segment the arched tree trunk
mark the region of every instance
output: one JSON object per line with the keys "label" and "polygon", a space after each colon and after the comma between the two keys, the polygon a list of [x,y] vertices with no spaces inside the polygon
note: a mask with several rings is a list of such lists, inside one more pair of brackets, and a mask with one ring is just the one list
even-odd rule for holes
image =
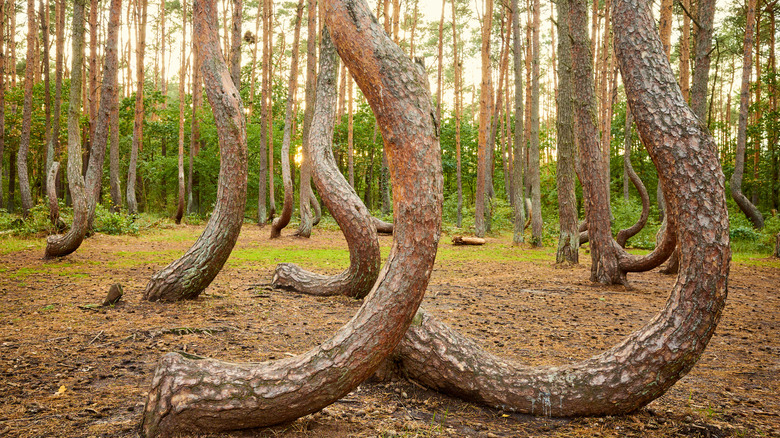
{"label": "arched tree trunk", "polygon": [[[88,214],[84,179],[81,172],[82,166],[81,143],[79,121],[81,113],[82,87],[73,85],[70,89],[68,112],[68,156],[67,173],[73,208],[74,219],[69,232],[65,235],[48,236],[44,258],[62,257],[71,253],[79,247],[86,233]],[[75,0],[73,8],[71,83],[80,85],[82,78],[82,71],[84,36],[84,10],[85,0]]]}
{"label": "arched tree trunk", "polygon": [[744,45],[743,65],[740,101],[739,123],[738,127],[735,163],[735,168],[730,181],[731,196],[756,229],[761,229],[764,225],[763,216],[753,203],[742,193],[742,182],[743,178],[747,136],[747,123],[749,108],[750,84],[752,52],[756,20],[755,19],[756,0],[748,0],[748,4]]}
{"label": "arched tree trunk", "polygon": [[[546,416],[611,415],[634,411],[660,396],[694,366],[713,334],[725,303],[730,254],[724,182],[714,142],[684,102],[656,32],[648,3],[632,0],[616,0],[614,16],[615,49],[625,81],[630,105],[635,113],[639,132],[659,170],[670,213],[681,224],[677,234],[683,256],[681,270],[665,308],[644,326],[604,353],[571,365],[543,367],[530,367],[499,358],[484,351],[473,342],[421,311],[396,352],[405,374],[434,389],[506,410]],[[585,2],[574,2],[573,6],[572,23],[585,14]]]}
{"label": "arched tree trunk", "polygon": [[338,69],[338,58],[331,42],[323,40],[317,89],[316,103],[310,133],[310,150],[313,166],[314,182],[323,197],[323,201],[341,228],[347,241],[350,252],[350,267],[336,276],[326,276],[307,271],[294,264],[282,263],[277,266],[272,282],[275,287],[282,287],[309,294],[322,296],[339,295],[362,298],[369,293],[379,274],[380,264],[380,253],[376,230],[370,213],[338,168],[332,153],[332,143],[337,99],[336,88],[336,76]]}
{"label": "arched tree trunk", "polygon": [[559,1],[556,5],[558,13],[557,27],[559,36],[558,41],[558,61],[557,68],[559,80],[559,88],[557,94],[557,117],[556,117],[558,148],[556,180],[558,189],[558,204],[560,223],[560,234],[556,256],[556,264],[566,263],[573,264],[578,264],[579,237],[575,185],[574,157],[576,149],[574,135],[573,98],[573,91],[571,55],[571,41],[569,33],[569,1]]}
{"label": "arched tree trunk", "polygon": [[[398,216],[395,241],[386,266],[373,290],[353,319],[321,345],[299,356],[258,364],[234,364],[208,360],[194,360],[172,353],[165,356],[157,368],[145,410],[142,429],[146,436],[168,435],[190,431],[209,432],[263,426],[282,423],[321,409],[346,394],[371,375],[396,346],[408,328],[424,294],[433,265],[440,231],[442,207],[442,185],[440,149],[433,122],[429,89],[423,70],[414,64],[388,39],[363,2],[328,0],[325,7],[326,23],[344,59],[377,116],[393,165],[391,171],[395,189],[394,210]],[[199,22],[205,21],[201,1],[196,1]],[[210,25],[216,27],[215,10],[211,2]],[[216,29],[211,29],[211,44],[217,44]]]}
{"label": "arched tree trunk", "polygon": [[303,15],[304,0],[299,0],[296,11],[296,18],[292,51],[292,56],[288,86],[288,94],[286,103],[285,120],[281,153],[281,160],[284,194],[283,207],[280,216],[273,221],[271,226],[270,239],[281,237],[281,230],[288,225],[292,216],[293,206],[293,184],[291,174],[289,155],[290,146],[292,134],[292,126],[294,91],[297,87],[298,65],[298,57],[301,22]]}
{"label": "arched tree trunk", "polygon": [[184,255],[152,276],[144,291],[144,299],[152,301],[173,301],[196,298],[211,282],[219,272],[228,258],[240,233],[246,201],[247,179],[247,158],[246,121],[239,93],[232,80],[219,45],[215,6],[212,2],[205,5],[196,0],[194,12],[194,36],[201,63],[193,68],[200,68],[210,104],[213,112],[219,140],[221,161],[216,203],[211,217],[200,237]]}

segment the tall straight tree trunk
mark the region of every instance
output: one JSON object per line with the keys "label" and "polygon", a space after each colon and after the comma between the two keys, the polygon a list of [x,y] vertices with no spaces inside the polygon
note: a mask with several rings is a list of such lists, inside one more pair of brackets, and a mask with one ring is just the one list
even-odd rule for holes
{"label": "tall straight tree trunk", "polygon": [[267,99],[268,101],[268,92],[266,88],[267,78],[270,62],[270,51],[268,39],[270,32],[268,28],[268,20],[266,16],[268,13],[268,5],[266,0],[261,0],[262,8],[263,44],[262,59],[261,98],[261,103],[259,148],[258,152],[259,156],[258,163],[258,215],[257,220],[260,227],[265,226],[267,215],[268,175],[268,158],[267,154],[268,150],[267,137],[267,120],[266,113],[268,110]]}
{"label": "tall straight tree trunk", "polygon": [[525,145],[523,139],[523,114],[524,116],[522,69],[523,64],[520,28],[520,12],[518,0],[512,0],[513,17],[512,22],[512,38],[515,91],[514,105],[515,109],[514,146],[513,160],[514,198],[513,214],[514,224],[513,243],[518,244],[524,242],[525,204],[523,173],[525,169]]}
{"label": "tall straight tree trunk", "polygon": [[[43,175],[48,175],[51,165],[54,159],[54,149],[52,140],[51,121],[51,102],[50,69],[49,50],[50,46],[49,41],[49,25],[50,21],[48,0],[46,4],[41,0],[39,2],[42,41],[44,84],[45,127],[44,143],[46,146],[46,160]],[[42,181],[41,187],[46,186],[46,181]],[[59,117],[59,112],[56,116]],[[3,35],[1,31],[0,35]]]}
{"label": "tall straight tree trunk", "polygon": [[711,47],[712,43],[713,22],[715,6],[715,0],[697,0],[698,10],[697,15],[697,25],[695,37],[695,64],[691,87],[691,107],[696,114],[702,121],[706,120],[708,80],[709,76]]}
{"label": "tall straight tree trunk", "polygon": [[[67,170],[69,187],[73,204],[73,220],[70,230],[67,235],[48,236],[44,258],[60,257],[68,254],[77,249],[87,231],[88,211],[84,178],[82,174],[82,164],[81,143],[79,121],[81,115],[82,97],[82,86],[71,86],[68,107],[68,157]],[[82,72],[84,37],[84,10],[86,0],[74,0],[72,25],[71,78],[71,84],[82,84]]]}
{"label": "tall straight tree trunk", "polygon": [[671,35],[672,29],[673,7],[673,0],[661,0],[660,9],[659,32],[664,52],[668,58],[671,53]]}
{"label": "tall straight tree trunk", "polygon": [[5,205],[3,201],[4,196],[3,189],[4,160],[5,138],[5,73],[6,69],[5,48],[5,32],[6,10],[9,3],[4,0],[0,5],[0,208]]}
{"label": "tall straight tree trunk", "polygon": [[144,96],[144,82],[146,34],[148,0],[136,0],[136,8],[137,32],[136,65],[137,85],[135,103],[133,133],[129,165],[128,170],[127,195],[128,213],[132,215],[138,213],[138,205],[136,197],[137,164],[139,151],[143,141],[143,122],[145,113],[143,100]]}
{"label": "tall straight tree trunk", "polygon": [[179,73],[179,85],[178,89],[179,99],[179,111],[178,154],[177,168],[178,172],[178,195],[177,208],[175,216],[175,223],[180,224],[184,214],[185,208],[185,200],[186,194],[184,168],[184,143],[185,135],[184,131],[185,123],[185,80],[187,72],[186,45],[187,19],[187,6],[185,1],[182,5],[182,32],[181,61]]}
{"label": "tall straight tree trunk", "polygon": [[[390,213],[392,209],[391,191],[390,182],[390,173],[388,165],[388,159],[385,144],[383,144],[382,163],[380,177],[380,187],[382,203],[382,212],[385,216]],[[383,0],[383,28],[386,34],[391,38],[393,37],[390,10],[390,6],[391,0]]]}
{"label": "tall straight tree trunk", "polygon": [[241,33],[242,27],[243,0],[233,0],[232,31],[231,39],[230,62],[230,71],[231,77],[237,89],[240,90],[241,64],[241,45],[242,37]]}
{"label": "tall straight tree trunk", "polygon": [[28,34],[27,35],[27,58],[25,76],[25,86],[23,110],[23,117],[20,141],[17,156],[17,170],[19,183],[22,212],[23,217],[27,218],[29,211],[33,206],[28,173],[28,164],[27,160],[30,148],[32,113],[32,96],[35,72],[34,65],[32,61],[35,56],[35,45],[37,37],[37,26],[35,18],[35,4],[34,0],[28,0],[27,5]]}
{"label": "tall straight tree trunk", "polygon": [[[327,2],[326,21],[342,57],[351,68],[360,86],[377,115],[389,148],[396,194],[395,205],[396,218],[395,243],[380,281],[366,298],[354,318],[322,345],[294,358],[260,364],[231,364],[210,360],[192,360],[178,354],[170,354],[162,359],[155,375],[143,418],[142,431],[147,436],[195,431],[200,432],[256,427],[282,423],[319,410],[342,397],[374,373],[381,363],[394,349],[408,328],[423,296],[433,264],[439,233],[442,198],[442,185],[440,153],[431,114],[433,110],[424,73],[386,38],[363,2]],[[216,374],[226,377],[229,381],[212,386]],[[358,48],[365,48],[366,52],[356,53]],[[198,399],[211,401],[201,405]],[[238,396],[243,403],[235,404]],[[199,394],[194,397],[180,395]]]}
{"label": "tall straight tree trunk", "polygon": [[531,209],[532,245],[537,246],[542,246],[542,236],[541,197],[540,169],[539,146],[539,87],[540,65],[539,53],[540,25],[540,7],[539,0],[533,0],[533,65],[531,90],[531,117],[529,177],[531,180],[531,197],[532,207]]}
{"label": "tall straight tree trunk", "polygon": [[121,210],[122,205],[121,182],[119,172],[119,107],[119,96],[117,92],[116,100],[110,118],[110,137],[109,168],[109,175],[110,189],[112,204],[112,211],[117,212]]}
{"label": "tall straight tree trunk", "polygon": [[629,200],[630,179],[628,175],[629,173],[629,167],[631,164],[630,158],[631,152],[633,119],[629,108],[627,105],[625,114],[624,135],[624,141],[623,168],[624,172],[623,179],[623,196],[625,201]]}
{"label": "tall straight tree trunk", "polygon": [[750,78],[752,69],[753,39],[755,30],[756,0],[748,0],[745,36],[744,43],[742,77],[740,99],[739,123],[738,127],[735,166],[730,182],[731,194],[737,204],[756,229],[761,229],[764,225],[764,219],[761,213],[742,192],[742,185],[747,137],[747,128],[750,94]]}
{"label": "tall straight tree trunk", "polygon": [[444,20],[446,0],[442,0],[441,15],[438,31],[438,60],[437,81],[436,116],[441,125],[442,111],[442,83],[443,61],[443,40]]}
{"label": "tall straight tree trunk", "polygon": [[462,189],[462,148],[461,141],[462,93],[462,69],[459,50],[458,36],[457,11],[456,0],[452,0],[453,55],[454,85],[454,94],[455,106],[454,110],[455,122],[456,164],[457,194],[457,210],[456,225],[459,229],[462,224],[463,190]]}
{"label": "tall straight tree trunk", "polygon": [[246,200],[247,180],[247,148],[245,115],[239,93],[233,82],[219,45],[216,4],[213,0],[199,0],[194,3],[194,42],[201,56],[200,68],[202,72],[207,95],[213,111],[220,147],[220,167],[215,208],[202,234],[183,256],[153,275],[144,291],[144,299],[152,301],[173,301],[196,298],[212,281],[222,268],[233,248],[240,232]]}
{"label": "tall straight tree trunk", "polygon": [[558,203],[560,227],[560,233],[556,257],[556,263],[578,264],[579,237],[575,183],[574,154],[576,149],[574,136],[573,95],[571,43],[569,27],[569,0],[562,0],[557,3],[558,61],[557,67],[559,80],[559,86],[557,96],[557,115],[556,119],[558,148],[556,180],[558,188]]}
{"label": "tall straight tree trunk", "polygon": [[690,41],[691,37],[690,33],[691,29],[691,19],[685,11],[691,11],[690,0],[682,0],[681,3],[685,10],[683,14],[682,33],[680,41],[680,63],[679,67],[680,73],[680,85],[683,98],[687,103],[690,98]]}
{"label": "tall straight tree trunk", "polygon": [[92,148],[97,121],[98,105],[98,59],[97,55],[98,45],[98,24],[99,0],[90,0],[88,24],[89,28],[89,55],[88,68],[89,72],[88,83],[89,119],[88,130],[89,134],[86,140],[85,145],[83,165],[85,166],[83,172],[86,178],[87,167],[89,163],[89,158],[92,152]]}
{"label": "tall straight tree trunk", "polygon": [[300,223],[296,235],[309,238],[311,234],[313,225],[311,209],[311,203],[319,204],[311,189],[311,172],[312,166],[310,150],[310,134],[316,95],[317,58],[316,53],[317,13],[317,0],[307,0],[307,30],[307,69],[305,89],[305,99],[306,105],[304,116],[302,135],[302,158],[300,174],[299,206],[300,214]]}
{"label": "tall straight tree trunk", "polygon": [[[779,195],[780,189],[780,151],[778,148],[778,142],[780,135],[780,122],[776,118],[772,118],[767,125],[768,137],[771,156],[771,204],[775,210],[780,208],[780,199]],[[771,77],[769,84],[770,108],[771,112],[776,115],[778,114],[778,101],[780,90],[778,90],[778,75],[777,71],[775,46],[776,40],[775,34],[776,30],[776,18],[775,14],[776,8],[769,9],[770,19],[770,26],[769,33],[770,37],[769,46],[769,54],[768,65],[770,69]],[[780,251],[780,238],[778,244],[777,251]]]}
{"label": "tall straight tree trunk", "polygon": [[490,170],[488,166],[492,159],[488,155],[489,146],[488,142],[492,96],[492,77],[490,55],[490,39],[492,27],[493,0],[484,0],[484,13],[482,23],[482,36],[481,47],[482,75],[480,93],[480,107],[478,150],[477,187],[475,201],[475,236],[484,237],[486,230],[487,189],[486,184]]}
{"label": "tall straight tree trunk", "polygon": [[[161,56],[160,67],[161,72],[160,75],[160,88],[163,98],[163,108],[166,108],[167,104],[167,91],[166,64],[165,58],[168,53],[167,48],[167,42],[168,36],[166,33],[166,5],[165,0],[161,0],[160,9],[160,36],[161,34],[160,51]],[[165,152],[161,155],[165,156]],[[164,146],[164,139],[163,144]]]}
{"label": "tall straight tree trunk", "polygon": [[260,23],[263,9],[258,2],[258,6],[256,11],[255,24],[255,32],[252,41],[252,60],[250,80],[250,92],[249,99],[250,111],[254,113],[256,83],[257,74],[256,76],[257,60],[257,49],[259,38]]}
{"label": "tall straight tree trunk", "polygon": [[[761,46],[760,38],[761,30],[761,15],[760,10],[756,12],[755,43],[755,72],[756,82],[754,88],[756,107],[753,113],[755,120],[755,125],[759,127],[758,132],[753,137],[754,142],[753,165],[753,181],[751,193],[751,202],[754,206],[758,204],[758,195],[760,190],[759,179],[759,167],[761,148],[761,128],[763,108],[764,103],[761,98],[762,81],[761,62],[761,56],[760,52]],[[718,59],[720,51],[716,58],[716,71],[715,76],[717,80]]]}
{"label": "tall straight tree trunk", "polygon": [[266,112],[266,124],[268,132],[267,136],[268,170],[268,192],[269,198],[268,221],[272,220],[276,214],[275,193],[275,186],[274,163],[275,149],[273,137],[274,129],[273,104],[273,21],[273,7],[274,9],[273,0],[266,0],[266,15],[268,31],[268,58],[266,82],[267,111]]}
{"label": "tall straight tree trunk", "polygon": [[282,212],[279,217],[272,222],[270,239],[281,237],[281,230],[288,225],[292,216],[293,206],[293,182],[291,177],[290,160],[290,146],[292,134],[293,112],[293,104],[295,91],[297,87],[298,67],[298,57],[301,23],[303,16],[304,0],[299,0],[296,11],[296,18],[294,32],[294,40],[292,48],[292,56],[290,70],[290,76],[288,82],[288,92],[285,111],[285,121],[281,154],[281,161],[284,192],[284,199]]}
{"label": "tall straight tree trunk", "polygon": [[[199,180],[194,168],[194,158],[199,154],[200,146],[200,122],[198,116],[201,105],[203,90],[203,85],[200,66],[201,62],[201,55],[199,51],[199,46],[194,42],[195,36],[193,36],[193,48],[192,103],[192,110],[188,178],[188,204],[187,211],[191,214],[198,214],[200,211],[200,205],[198,184]],[[195,19],[193,15],[193,24]]]}
{"label": "tall straight tree trunk", "polygon": [[350,186],[354,189],[355,185],[354,172],[354,112],[353,104],[354,102],[353,83],[351,74],[347,76],[348,100],[348,153],[347,151],[348,159],[348,178]]}

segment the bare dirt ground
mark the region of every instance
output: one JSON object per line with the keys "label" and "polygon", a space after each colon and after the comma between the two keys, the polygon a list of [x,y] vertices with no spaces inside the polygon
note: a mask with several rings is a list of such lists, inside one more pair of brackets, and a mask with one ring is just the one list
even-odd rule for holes
{"label": "bare dirt ground", "polygon": [[[14,244],[0,239],[0,435],[11,437],[134,437],[157,360],[167,351],[178,350],[230,361],[263,361],[298,354],[324,340],[355,313],[361,302],[343,298],[315,298],[268,287],[274,266],[279,262],[295,262],[325,273],[338,273],[348,262],[346,246],[340,232],[317,229],[310,240],[291,237],[289,228],[277,241],[268,241],[268,230],[247,224],[225,269],[198,300],[171,304],[150,303],[140,300],[148,276],[187,250],[203,227],[184,226],[148,232],[138,237],[94,235],[74,254],[59,261],[42,261],[43,239]],[[532,417],[482,407],[432,392],[407,381],[369,382],[319,413],[274,428],[234,433],[237,437],[454,436],[495,437],[533,436],[670,437],[780,436],[780,264],[779,260],[745,260],[732,264],[728,303],[715,336],[694,370],[662,397],[634,414],[620,417],[560,419]],[[587,357],[606,348],[640,326],[662,307],[675,279],[655,272],[629,275],[630,287],[600,287],[588,282],[589,256],[581,251],[582,266],[561,269],[553,267],[553,249],[512,248],[508,238],[489,239],[483,247],[453,247],[444,236],[423,307],[477,340],[490,351],[529,364],[561,364]],[[114,307],[97,307],[115,281],[124,285],[124,299]],[[382,237],[384,255],[392,238]]]}

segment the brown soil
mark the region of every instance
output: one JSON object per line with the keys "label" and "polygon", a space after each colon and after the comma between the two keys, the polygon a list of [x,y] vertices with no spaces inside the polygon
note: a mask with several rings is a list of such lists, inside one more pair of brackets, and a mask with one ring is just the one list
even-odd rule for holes
{"label": "brown soil", "polygon": [[[140,299],[149,275],[187,249],[203,227],[184,226],[133,237],[93,236],[76,253],[60,261],[42,261],[42,241],[30,241],[30,248],[14,252],[2,251],[4,240],[0,244],[0,299],[0,436],[135,436],[156,361],[167,351],[180,350],[230,361],[262,361],[297,354],[322,341],[351,317],[361,303],[347,298],[315,298],[268,287],[275,262],[307,262],[276,257],[263,261],[231,258],[223,272],[198,300],[173,304],[147,303]],[[239,432],[231,436],[287,437],[402,436],[536,436],[669,437],[780,436],[780,297],[780,263],[767,260],[732,264],[728,303],[716,334],[695,369],[661,398],[632,415],[619,417],[560,419],[525,416],[478,406],[432,392],[407,381],[369,382],[321,412],[271,429]],[[675,278],[654,272],[629,275],[630,287],[597,287],[588,281],[589,256],[581,251],[582,267],[554,269],[551,249],[512,248],[508,238],[491,239],[482,247],[453,247],[445,236],[423,307],[474,338],[490,351],[529,364],[561,364],[587,357],[604,349],[644,323],[663,306]],[[312,240],[291,237],[289,229],[280,240],[268,241],[268,230],[246,224],[236,248],[274,254],[303,249],[348,251],[339,232],[316,229]],[[125,296],[115,307],[97,307],[115,281],[124,285]],[[346,257],[332,262],[317,261],[331,274],[343,269]],[[385,254],[392,237],[380,237]]]}

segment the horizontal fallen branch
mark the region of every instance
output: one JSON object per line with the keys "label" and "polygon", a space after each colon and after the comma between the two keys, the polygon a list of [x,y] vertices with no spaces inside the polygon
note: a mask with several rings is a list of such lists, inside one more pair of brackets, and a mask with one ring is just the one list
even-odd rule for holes
{"label": "horizontal fallen branch", "polygon": [[453,245],[483,245],[486,243],[485,239],[477,237],[459,236],[453,236],[452,241]]}

